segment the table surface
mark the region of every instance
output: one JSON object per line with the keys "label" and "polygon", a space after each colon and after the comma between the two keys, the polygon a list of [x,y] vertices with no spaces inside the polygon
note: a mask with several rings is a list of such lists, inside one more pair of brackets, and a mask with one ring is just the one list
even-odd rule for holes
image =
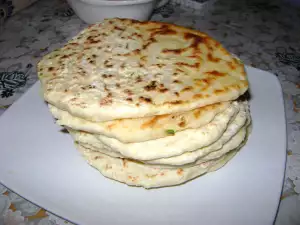
{"label": "table surface", "polygon": [[[300,9],[283,1],[277,0],[270,1],[266,0],[253,1],[241,0],[212,0],[206,1],[200,0],[196,1],[188,0],[173,0],[161,8],[156,9],[151,19],[153,20],[169,22],[201,30],[218,40],[231,52],[236,55],[246,64],[274,73],[280,80],[284,94],[286,112],[288,140],[286,176],[280,205],[275,225],[300,224],[300,162],[300,28]],[[11,18],[0,29],[0,115],[37,80],[36,69],[36,64],[43,55],[61,46],[86,26],[72,11],[64,1],[60,0],[49,1],[41,0]],[[27,201],[0,184],[0,224],[17,225],[45,225],[64,224],[68,222]]]}

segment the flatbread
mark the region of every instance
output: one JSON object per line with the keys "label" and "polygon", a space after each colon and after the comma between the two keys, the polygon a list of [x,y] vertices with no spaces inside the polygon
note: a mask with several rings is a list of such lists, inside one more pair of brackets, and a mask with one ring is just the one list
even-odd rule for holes
{"label": "flatbread", "polygon": [[79,130],[95,134],[99,134],[114,138],[124,143],[135,142],[141,142],[154,139],[162,138],[170,135],[168,132],[175,130],[176,132],[188,129],[198,128],[207,124],[219,113],[223,111],[230,106],[231,102],[223,102],[203,107],[182,113],[171,114],[154,116],[142,118],[124,119],[120,119],[111,121],[99,122],[93,122],[73,116],[66,111],[61,110],[52,105],[48,105],[51,112],[56,119],[58,124],[75,130]]}
{"label": "flatbread", "polygon": [[237,149],[241,149],[242,145],[243,147],[248,137],[248,131],[247,133],[248,127],[249,126],[245,126],[233,137],[230,143],[230,146],[227,142],[221,149],[211,152],[203,157],[198,159],[195,164],[197,165],[208,161],[217,159],[225,155],[231,151]]}
{"label": "flatbread", "polygon": [[[199,160],[204,159],[204,162],[209,156],[211,160],[211,157],[217,155],[214,153],[218,152],[218,154],[221,152],[227,152],[238,147],[244,140],[246,131],[251,121],[249,114],[247,112],[240,110],[239,114],[235,118],[230,124],[222,136],[215,142],[208,146],[190,152],[186,152],[181,155],[176,156],[167,158],[163,158],[146,161],[144,163],[153,164],[159,164],[177,166],[199,162]],[[218,155],[219,158],[222,155]],[[216,158],[218,157],[213,157]]]}
{"label": "flatbread", "polygon": [[188,129],[180,132],[176,132],[175,135],[153,140],[143,142],[131,143],[122,143],[116,139],[107,137],[102,135],[95,135],[84,132],[75,131],[75,130],[68,129],[75,140],[76,141],[90,144],[98,148],[103,148],[103,144],[107,148],[119,153],[126,157],[141,160],[148,160],[159,159],[165,157],[170,157],[175,156],[207,146],[218,140],[223,134],[232,118],[235,117],[240,110],[245,111],[245,104],[237,102],[235,102],[223,112],[215,116],[215,118],[208,124],[202,127],[195,129]]}
{"label": "flatbread", "polygon": [[[183,168],[189,167],[201,164],[201,163],[219,158],[224,155],[231,151],[241,147],[247,138],[246,139],[247,131],[247,127],[245,126],[228,142],[221,148],[214,151],[208,146],[202,149],[193,152],[201,152],[202,156],[197,158],[193,162],[189,156],[189,152],[181,154],[183,155],[173,157],[154,160],[142,161],[135,160],[137,162],[145,164],[150,167],[157,168],[167,168],[172,169],[180,167]],[[77,142],[76,144],[80,145],[85,148],[89,150],[99,152],[112,157],[119,158],[127,160],[128,159],[118,153],[110,151],[106,149],[96,149],[92,146],[88,144],[82,143]],[[183,158],[182,162],[178,161]],[[129,159],[133,161],[134,159]]]}
{"label": "flatbread", "polygon": [[216,41],[204,33],[174,25],[154,21],[143,22],[127,19],[108,19],[101,23],[89,26],[62,48],[47,55],[38,63],[38,73],[42,86],[45,100],[60,109],[68,112],[74,116],[97,122],[126,118],[136,118],[190,111],[194,109],[220,102],[231,101],[236,99],[248,89],[248,83],[243,64],[231,55]]}
{"label": "flatbread", "polygon": [[[250,115],[245,116],[240,114],[243,113],[240,111],[236,118],[231,122],[226,130],[220,139],[215,142],[211,145],[205,147],[191,152],[186,152],[181,155],[167,158],[156,159],[152,160],[148,160],[142,161],[143,163],[161,167],[166,168],[177,166],[182,166],[194,164],[198,164],[205,161],[220,157],[221,155],[234,149],[238,147],[245,140],[247,131],[251,120]],[[112,151],[108,148],[103,147],[102,149],[96,148],[92,145],[87,143],[78,143],[82,146],[93,151],[97,151],[113,157],[126,158],[119,153]]]}
{"label": "flatbread", "polygon": [[237,153],[238,149],[230,152],[218,159],[202,163],[196,166],[184,168],[168,169],[148,167],[146,164],[138,163],[134,161],[111,157],[102,153],[94,151],[89,150],[83,147],[84,146],[77,145],[78,149],[90,165],[94,167],[101,172],[104,176],[132,186],[141,186],[145,188],[152,188],[170,186],[181,184],[186,182],[206,173],[219,169],[223,166]]}

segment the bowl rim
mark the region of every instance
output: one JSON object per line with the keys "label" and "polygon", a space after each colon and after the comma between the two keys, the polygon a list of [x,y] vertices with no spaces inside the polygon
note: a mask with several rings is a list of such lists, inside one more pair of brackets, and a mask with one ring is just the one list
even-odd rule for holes
{"label": "bowl rim", "polygon": [[142,4],[156,1],[157,2],[159,1],[155,0],[78,0],[76,1],[80,1],[84,3],[96,5],[114,5],[127,5]]}

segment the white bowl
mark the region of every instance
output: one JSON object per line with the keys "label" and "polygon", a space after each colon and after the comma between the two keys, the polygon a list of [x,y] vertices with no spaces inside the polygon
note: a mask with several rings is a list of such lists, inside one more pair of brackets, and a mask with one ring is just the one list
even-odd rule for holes
{"label": "white bowl", "polygon": [[129,18],[138,20],[143,21],[148,20],[158,0],[68,0],[69,3],[79,18],[80,18],[87,23],[91,24],[99,22],[106,18],[112,18],[116,17],[121,18]]}

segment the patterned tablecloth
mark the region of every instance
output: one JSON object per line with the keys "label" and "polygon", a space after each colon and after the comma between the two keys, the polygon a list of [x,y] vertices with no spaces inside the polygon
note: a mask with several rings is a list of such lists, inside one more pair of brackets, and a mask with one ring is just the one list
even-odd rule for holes
{"label": "patterned tablecloth", "polygon": [[[206,32],[219,41],[246,64],[274,73],[279,79],[282,85],[284,94],[286,111],[288,135],[287,164],[285,182],[278,214],[275,224],[300,224],[300,112],[300,10],[296,6],[277,0],[270,1],[224,0],[173,0],[166,5],[154,11],[152,20],[165,21],[201,30]],[[36,64],[43,55],[61,46],[74,35],[87,26],[71,11],[63,0],[40,0],[30,7],[8,19],[8,20],[0,30],[0,114],[20,96],[37,80],[36,71]],[[19,225],[43,225],[66,224],[67,222],[25,200],[0,184],[0,224]],[[295,4],[298,0],[293,0]]]}

